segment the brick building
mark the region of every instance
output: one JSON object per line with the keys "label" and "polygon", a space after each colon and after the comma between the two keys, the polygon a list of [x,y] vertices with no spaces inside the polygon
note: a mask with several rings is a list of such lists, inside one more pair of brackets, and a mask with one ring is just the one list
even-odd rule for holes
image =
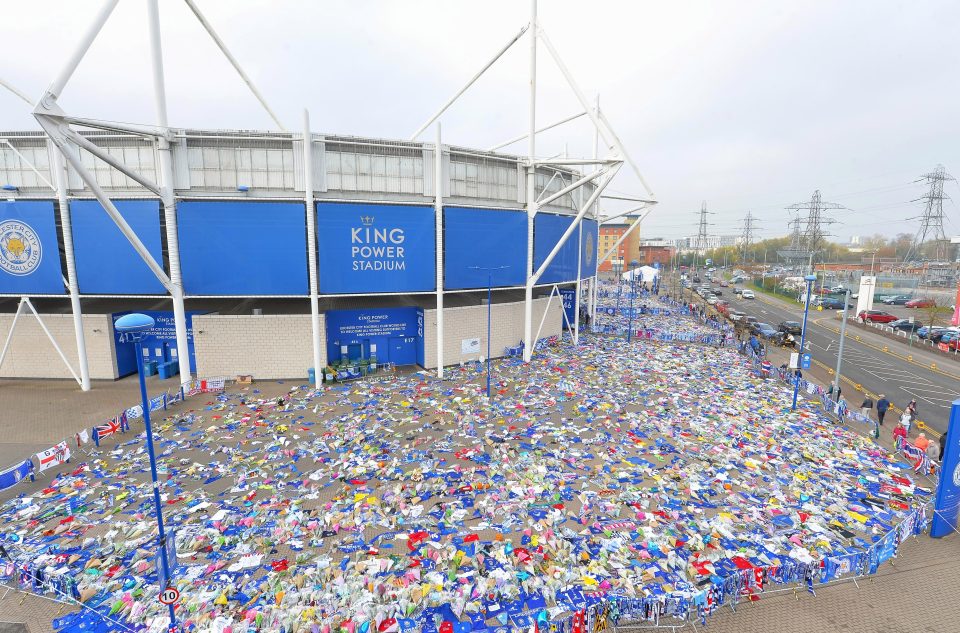
{"label": "brick building", "polygon": [[[636,229],[618,246],[617,251],[599,265],[599,272],[610,272],[614,270],[614,265],[626,267],[633,258],[639,260],[640,229]],[[599,252],[601,257],[609,251],[637,219],[637,216],[626,216],[623,223],[616,223],[602,224],[599,228]]]}
{"label": "brick building", "polygon": [[637,259],[643,265],[652,265],[658,262],[663,269],[669,267],[676,252],[676,247],[667,240],[657,239],[641,241],[638,250],[639,255]]}

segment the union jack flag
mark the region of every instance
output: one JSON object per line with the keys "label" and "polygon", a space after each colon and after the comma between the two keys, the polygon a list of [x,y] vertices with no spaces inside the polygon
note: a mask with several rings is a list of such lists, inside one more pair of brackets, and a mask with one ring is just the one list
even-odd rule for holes
{"label": "union jack flag", "polygon": [[127,427],[126,418],[126,413],[123,413],[104,424],[94,427],[94,430],[98,439],[102,439],[118,432],[122,432]]}

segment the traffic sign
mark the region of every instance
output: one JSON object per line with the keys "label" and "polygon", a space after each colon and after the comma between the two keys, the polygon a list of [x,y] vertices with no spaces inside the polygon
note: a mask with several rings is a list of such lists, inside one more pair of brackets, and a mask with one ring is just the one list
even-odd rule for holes
{"label": "traffic sign", "polygon": [[805,353],[801,355],[801,366],[800,364],[801,369],[810,369],[811,365],[812,358],[810,353]]}
{"label": "traffic sign", "polygon": [[180,597],[180,592],[174,587],[167,587],[159,594],[159,601],[165,605],[172,605],[179,601]]}

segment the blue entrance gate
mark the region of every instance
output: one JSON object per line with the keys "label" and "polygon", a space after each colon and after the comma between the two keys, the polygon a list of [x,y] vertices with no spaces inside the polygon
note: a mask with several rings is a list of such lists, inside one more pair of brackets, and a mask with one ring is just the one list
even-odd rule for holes
{"label": "blue entrance gate", "polygon": [[328,311],[325,316],[326,322],[328,363],[334,364],[345,359],[351,361],[374,359],[379,363],[389,362],[399,365],[416,365],[423,356],[423,337],[417,307],[359,310],[342,310]]}

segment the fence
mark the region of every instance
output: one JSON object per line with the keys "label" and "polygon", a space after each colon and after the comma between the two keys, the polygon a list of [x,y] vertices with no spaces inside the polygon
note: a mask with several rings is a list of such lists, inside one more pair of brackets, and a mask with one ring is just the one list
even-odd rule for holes
{"label": "fence", "polygon": [[[45,470],[70,461],[71,457],[70,446],[75,442],[76,448],[91,440],[98,446],[101,440],[117,433],[123,433],[128,430],[130,421],[143,417],[143,408],[141,403],[123,410],[115,417],[103,424],[93,426],[89,431],[85,428],[74,434],[74,438],[65,439],[35,456],[31,455],[0,472],[0,492],[18,484],[25,479],[34,480],[36,475]],[[158,395],[149,400],[149,412],[160,410],[196,394],[223,391],[226,382],[223,377],[203,380],[195,380],[183,386],[172,395],[169,391]],[[34,458],[38,463],[34,465]]]}

